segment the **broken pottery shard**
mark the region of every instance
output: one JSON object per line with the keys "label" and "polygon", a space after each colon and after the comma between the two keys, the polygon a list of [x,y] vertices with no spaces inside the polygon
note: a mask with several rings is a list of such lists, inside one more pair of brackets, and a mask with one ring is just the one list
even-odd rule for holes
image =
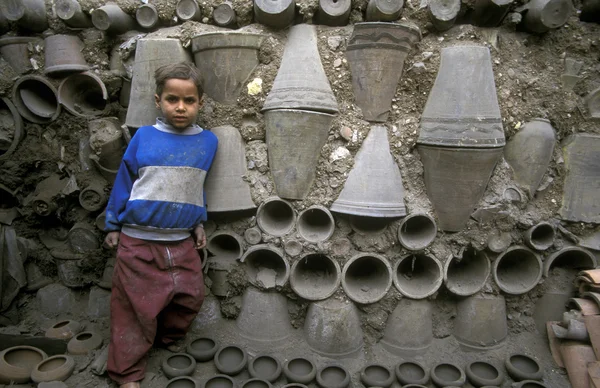
{"label": "broken pottery shard", "polygon": [[564,90],[572,90],[578,81],[582,79],[579,73],[583,65],[583,62],[574,60],[573,58],[565,58],[564,62],[565,66],[565,71],[561,76],[561,80]]}
{"label": "broken pottery shard", "polygon": [[221,103],[234,105],[244,85],[258,64],[258,51],[265,36],[258,34],[225,31],[200,34],[192,38],[192,50],[195,62],[203,77],[205,90],[208,96]]}
{"label": "broken pottery shard", "polygon": [[256,207],[252,201],[249,185],[243,178],[247,174],[245,154],[245,147],[243,139],[237,129],[231,126],[222,126],[211,129],[220,142],[211,168],[206,177],[205,186],[207,209],[211,212],[215,212],[238,211],[252,209]]}
{"label": "broken pottery shard", "polygon": [[354,166],[349,175],[342,191],[337,199],[332,205],[330,210],[335,212],[370,217],[401,217],[406,215],[406,209],[404,203],[404,191],[401,174],[389,149],[386,126],[373,126],[356,156]]}
{"label": "broken pottery shard", "polygon": [[291,26],[281,64],[272,88],[267,97],[262,112],[277,109],[300,109],[328,113],[338,113],[338,105],[322,65],[318,50],[316,30],[314,26],[305,24]]}
{"label": "broken pottery shard", "polygon": [[355,23],[353,33],[348,44],[346,54],[352,75],[352,82],[356,105],[360,107],[364,117],[367,121],[378,122],[385,122],[389,114],[393,97],[402,74],[404,62],[409,52],[421,38],[420,30],[416,26],[406,23],[367,22],[367,23]]}
{"label": "broken pottery shard", "polygon": [[566,23],[569,17],[574,11],[571,0],[533,0],[524,5],[520,10],[525,11],[525,15],[522,20],[523,25],[528,31],[536,33],[543,33],[560,27]]}
{"label": "broken pottery shard", "polygon": [[590,388],[588,373],[588,363],[596,362],[595,355],[591,346],[577,341],[565,341],[561,343],[560,348],[561,353],[572,388]]}
{"label": "broken pottery shard", "polygon": [[476,0],[474,10],[471,19],[473,24],[482,27],[495,27],[501,24],[514,0]]}
{"label": "broken pottery shard", "polygon": [[600,136],[580,133],[570,136],[563,147],[566,175],[564,186],[562,205],[560,212],[563,220],[600,223]]}
{"label": "broken pottery shard", "polygon": [[544,119],[534,119],[524,125],[522,129],[518,132],[508,141],[504,150],[504,155],[505,159],[511,167],[513,171],[514,180],[520,185],[528,190],[532,198],[539,186],[552,158],[556,141],[555,136],[555,132],[549,121]]}
{"label": "broken pottery shard", "polygon": [[584,101],[585,103],[590,117],[596,119],[600,119],[600,87],[591,92],[586,96]]}
{"label": "broken pottery shard", "polygon": [[293,22],[296,4],[295,0],[254,0],[254,14],[255,22],[279,29],[287,27]]}
{"label": "broken pottery shard", "polygon": [[434,84],[430,93],[421,118],[421,126],[418,143],[423,144],[443,146],[474,147],[500,147],[505,144],[505,140],[501,116],[498,103],[489,48],[482,46],[455,46],[442,49],[440,67]]}
{"label": "broken pottery shard", "polygon": [[449,30],[454,24],[460,10],[461,4],[461,0],[429,0],[428,8],[429,18],[435,29],[441,32]]}

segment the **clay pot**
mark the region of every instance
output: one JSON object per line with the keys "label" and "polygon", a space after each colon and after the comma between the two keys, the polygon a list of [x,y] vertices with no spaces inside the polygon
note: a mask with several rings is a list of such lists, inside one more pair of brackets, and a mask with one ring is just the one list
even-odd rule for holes
{"label": "clay pot", "polygon": [[215,256],[219,258],[230,259],[239,259],[243,253],[244,248],[242,237],[233,232],[227,231],[220,231],[211,235],[207,243],[207,250]]}
{"label": "clay pot", "polygon": [[117,170],[120,166],[126,145],[125,141],[123,138],[123,132],[119,120],[115,117],[105,117],[97,119],[91,120],[88,123],[90,147],[97,158],[99,164],[110,170]]}
{"label": "clay pot", "polygon": [[443,32],[449,30],[455,23],[461,8],[461,2],[457,0],[431,0],[428,5],[428,11],[429,19],[436,31]]}
{"label": "clay pot", "polygon": [[77,0],[56,0],[54,4],[54,9],[58,17],[68,26],[72,28],[86,28],[93,27],[91,19],[88,15],[83,12],[79,3]]}
{"label": "clay pot", "polygon": [[213,14],[213,19],[216,25],[223,27],[227,27],[232,25],[236,23],[236,14],[232,3],[226,1],[221,4],[215,7]]}
{"label": "clay pot", "polygon": [[400,293],[409,298],[416,299],[423,299],[435,294],[443,282],[443,272],[441,264],[437,259],[432,256],[421,254],[411,254],[401,258],[394,264],[393,277],[394,284]]}
{"label": "clay pot", "polygon": [[245,368],[248,361],[248,356],[245,350],[235,345],[227,345],[220,348],[215,355],[214,360],[215,365],[218,371],[229,376],[234,376],[240,373]]}
{"label": "clay pot", "polygon": [[102,346],[103,339],[100,335],[94,332],[90,331],[86,331],[79,334],[74,337],[69,341],[67,345],[67,349],[70,354],[77,355],[83,355],[87,354],[92,351],[98,349]]}
{"label": "clay pot", "polygon": [[69,340],[82,331],[83,327],[79,322],[71,320],[64,320],[56,323],[45,331],[45,337],[67,340]]}
{"label": "clay pot", "polygon": [[594,254],[586,249],[576,246],[567,246],[552,254],[544,261],[544,266],[543,270],[545,278],[549,276],[551,268],[555,266],[565,267],[579,269],[592,269],[597,267],[597,261]]}
{"label": "clay pot", "polygon": [[259,244],[262,240],[262,234],[259,228],[255,227],[251,227],[251,228],[246,229],[244,233],[244,239],[247,243],[251,245],[255,245]]}
{"label": "clay pot", "polygon": [[278,379],[282,372],[282,367],[280,362],[274,357],[270,355],[266,354],[260,354],[249,361],[248,366],[248,370],[251,376],[255,378],[262,379],[272,383]]}
{"label": "clay pot", "polygon": [[277,197],[269,197],[260,205],[257,211],[256,218],[257,224],[262,231],[275,237],[279,237],[289,233],[292,229],[296,221],[296,215],[292,205],[288,202]]}
{"label": "clay pot", "polygon": [[192,378],[187,376],[180,376],[182,377],[177,377],[172,379],[168,381],[165,387],[166,388],[201,388],[201,384]]}
{"label": "clay pot", "polygon": [[295,9],[296,5],[295,0],[254,0],[254,19],[256,23],[259,23],[273,28],[280,29],[287,27],[292,23],[295,15]]}
{"label": "clay pot", "polygon": [[236,386],[235,381],[230,377],[226,375],[217,375],[208,379],[204,384],[203,388],[235,388]]}
{"label": "clay pot", "polygon": [[366,11],[366,20],[370,22],[374,22],[378,21],[385,22],[393,22],[399,19],[402,13],[402,9],[404,4],[404,0],[369,0]]}
{"label": "clay pot", "polygon": [[16,108],[23,118],[31,122],[38,124],[47,124],[57,119],[61,111],[58,99],[57,91],[53,84],[43,77],[31,75],[26,75],[19,78],[13,86],[12,95],[12,100]]}
{"label": "clay pot", "polygon": [[119,6],[113,3],[109,3],[96,9],[91,13],[91,17],[94,27],[100,30],[105,31],[110,34],[119,35],[131,30],[134,30],[136,26],[135,20],[121,9]]}
{"label": "clay pot", "polygon": [[431,380],[437,387],[460,386],[464,385],[466,381],[466,376],[464,371],[458,365],[451,363],[439,363],[432,367],[431,372]]}
{"label": "clay pot", "polygon": [[107,201],[107,197],[105,193],[106,186],[101,182],[97,181],[93,181],[91,184],[81,190],[79,197],[79,202],[82,208],[89,211],[95,211],[99,210],[103,208]]}
{"label": "clay pot", "polygon": [[187,346],[186,351],[189,354],[193,356],[196,361],[203,362],[209,361],[213,359],[219,347],[217,342],[213,339],[208,337],[202,337],[194,340]]}
{"label": "clay pot", "polygon": [[501,386],[504,380],[504,373],[491,363],[479,360],[469,363],[466,368],[466,375],[470,383],[476,387],[489,386]]}
{"label": "clay pot", "polygon": [[0,38],[0,53],[13,70],[18,74],[22,74],[31,70],[32,66],[30,61],[29,44],[33,44],[38,39],[30,37],[23,37],[5,36]]}
{"label": "clay pot", "polygon": [[45,51],[44,49],[45,58],[44,73],[54,75],[62,75],[69,72],[82,72],[90,69],[82,53],[84,47],[82,42],[77,36],[71,35],[58,35],[51,35],[45,38]]}
{"label": "clay pot", "polygon": [[78,222],[68,231],[68,238],[69,244],[73,251],[79,253],[86,253],[100,248],[99,236],[94,226],[86,222]]}
{"label": "clay pot", "polygon": [[458,302],[456,308],[457,312],[453,332],[454,336],[462,347],[468,350],[476,350],[481,351],[496,348],[504,341],[508,334],[505,299],[501,296],[494,297],[488,296],[471,296]]}
{"label": "clay pot", "polygon": [[349,387],[350,383],[350,375],[346,368],[340,365],[333,364],[324,367],[318,371],[316,376],[317,384],[322,388],[344,388]]}
{"label": "clay pot", "polygon": [[434,219],[429,215],[425,213],[412,213],[403,218],[398,227],[398,239],[401,245],[406,249],[416,251],[424,249],[430,245],[434,240],[437,234],[437,226]]}
{"label": "clay pot", "polygon": [[202,21],[202,11],[197,1],[195,0],[179,0],[176,7],[176,13],[177,17],[183,21],[193,20],[196,21]]}
{"label": "clay pot", "polygon": [[295,257],[301,254],[303,250],[303,245],[297,240],[293,239],[289,239],[289,240],[284,241],[284,250],[286,254],[292,257]]}
{"label": "clay pot", "polygon": [[543,371],[539,363],[533,358],[527,355],[516,353],[508,356],[505,360],[505,366],[509,375],[514,381],[531,380],[541,380],[543,376]]}
{"label": "clay pot", "polygon": [[521,9],[526,11],[522,21],[523,26],[530,32],[539,33],[543,33],[560,27],[566,23],[573,10],[573,6],[571,2],[560,0],[533,0],[527,4]]}
{"label": "clay pot", "polygon": [[191,355],[184,353],[176,353],[168,356],[164,359],[161,366],[163,371],[167,378],[171,379],[175,377],[186,376],[191,376],[195,369],[196,365],[196,361]]}
{"label": "clay pot", "polygon": [[279,287],[283,287],[287,282],[289,278],[290,268],[289,264],[280,250],[269,246],[265,244],[261,244],[250,247],[239,261],[245,264],[247,277],[249,282],[258,287],[268,289]]}
{"label": "clay pot", "polygon": [[453,256],[445,262],[444,269],[444,282],[448,290],[452,293],[459,296],[467,296],[475,294],[483,288],[489,276],[491,265],[488,257],[485,252],[479,251],[472,247],[470,247],[463,251],[461,257]]}
{"label": "clay pot", "polygon": [[432,344],[433,340],[432,306],[430,301],[424,300],[413,300],[406,298],[402,298],[388,318],[383,337],[380,342],[386,351],[399,356],[424,354]]}
{"label": "clay pot", "polygon": [[530,197],[533,197],[542,180],[552,158],[556,141],[556,136],[555,131],[548,120],[537,118],[525,124],[515,135],[514,134],[506,144],[504,151],[504,158],[511,167],[513,172],[514,180],[521,186],[528,190]]}
{"label": "clay pot", "polygon": [[204,85],[206,94],[214,100],[226,105],[235,105],[239,96],[252,73],[258,64],[258,52],[265,35],[232,31],[221,31],[200,34],[192,37],[192,51],[195,63],[203,76]]}
{"label": "clay pot", "polygon": [[159,22],[158,12],[154,5],[150,4],[143,4],[137,8],[136,13],[136,20],[139,25],[143,28],[147,29],[151,29],[158,26]]}
{"label": "clay pot", "polygon": [[345,26],[348,22],[351,10],[351,0],[319,0],[319,8],[315,18],[319,24],[331,26]]}
{"label": "clay pot", "polygon": [[356,255],[346,262],[342,270],[342,286],[347,296],[352,300],[358,303],[365,304],[375,303],[383,298],[389,290],[392,284],[392,269],[386,258],[377,254],[368,254],[362,253]]}
{"label": "clay pot", "polygon": [[31,31],[40,33],[48,28],[48,22],[46,12],[46,5],[44,0],[5,0],[0,3],[0,13],[2,13],[4,17],[10,21],[16,22],[19,26]]}
{"label": "clay pot", "polygon": [[108,93],[106,87],[101,79],[91,72],[83,72],[85,73],[74,74],[64,79],[61,83],[58,90],[58,98],[60,103],[71,113],[76,116],[86,118],[98,116],[104,114],[107,108],[108,100]]}
{"label": "clay pot", "polygon": [[542,274],[542,263],[539,256],[534,252],[523,246],[512,246],[498,257],[495,261],[492,272],[495,280],[499,288],[507,294],[516,295],[520,295],[528,292],[534,288],[540,281]]}
{"label": "clay pot", "polygon": [[335,222],[333,217],[328,209],[319,205],[313,205],[300,213],[298,217],[297,226],[298,233],[306,240],[313,243],[323,242],[329,239],[333,234],[335,227]]}
{"label": "clay pot", "polygon": [[403,361],[398,364],[395,368],[396,377],[402,386],[415,385],[426,385],[429,381],[429,370],[422,364],[416,361]]}
{"label": "clay pot", "polygon": [[371,236],[382,234],[386,229],[392,220],[391,218],[386,218],[374,217],[351,215],[348,220],[353,231],[360,235]]}
{"label": "clay pot", "polygon": [[13,103],[7,97],[0,97],[0,117],[2,117],[6,124],[5,128],[11,129],[14,131],[5,138],[0,139],[0,161],[7,159],[15,152],[24,134],[24,129],[22,120],[20,115]]}
{"label": "clay pot", "polygon": [[418,27],[407,23],[368,22],[354,24],[353,33],[348,43],[346,53],[352,76],[352,82],[356,105],[361,109],[365,120],[372,122],[385,122],[388,117],[393,97],[402,74],[405,59],[416,43],[421,40],[421,33]]}
{"label": "clay pot", "polygon": [[406,216],[406,209],[404,203],[404,191],[401,174],[393,156],[390,152],[386,126],[372,126],[367,137],[356,155],[354,165],[348,176],[343,189],[339,196],[331,206],[330,211],[361,216],[388,218]]}
{"label": "clay pot", "polygon": [[[361,349],[363,345],[363,336],[357,309],[355,305],[351,302],[346,302],[330,298],[324,301],[317,302],[310,304],[305,318],[304,329],[304,335],[308,345],[312,350],[321,355],[332,358],[338,358],[349,357],[358,353]],[[322,330],[325,326],[329,330]]]}
{"label": "clay pot", "polygon": [[513,386],[515,388],[551,388],[541,382],[532,380],[526,380],[516,383],[514,383]]}
{"label": "clay pot", "polygon": [[17,384],[26,383],[30,380],[31,373],[35,366],[47,358],[46,353],[37,348],[29,346],[15,346],[0,352],[0,383],[9,384],[12,382]]}
{"label": "clay pot", "polygon": [[307,300],[323,300],[333,295],[340,285],[341,281],[341,271],[338,262],[323,254],[313,253],[309,253],[293,263],[290,274],[290,285],[293,291],[299,296]]}
{"label": "clay pot", "polygon": [[270,382],[263,379],[257,378],[253,378],[242,383],[241,388],[272,388],[272,386]]}
{"label": "clay pot", "polygon": [[51,253],[56,263],[58,276],[61,283],[66,286],[72,288],[77,288],[84,287],[89,284],[89,280],[84,274],[82,268],[82,261],[85,257],[81,254],[75,254],[68,250],[64,251],[56,250],[52,250]]}
{"label": "clay pot", "polygon": [[287,380],[288,381],[294,383],[309,384],[315,379],[317,370],[316,366],[313,361],[307,358],[303,357],[296,357],[285,362],[283,366],[283,373]]}
{"label": "clay pot", "polygon": [[219,212],[240,211],[257,208],[252,201],[249,184],[242,178],[247,175],[247,165],[245,155],[245,144],[238,130],[231,126],[219,126],[221,127],[212,128],[211,132],[216,135],[219,145],[211,167],[206,177],[204,188],[206,197],[207,209],[210,212]]}
{"label": "clay pot", "polygon": [[527,230],[524,234],[524,240],[527,245],[531,248],[536,250],[541,251],[545,250],[549,248],[553,245],[556,232],[554,226],[547,222],[540,222]]}
{"label": "clay pot", "polygon": [[290,383],[292,384],[287,384],[281,387],[284,388],[309,388],[306,385],[297,383]]}
{"label": "clay pot", "polygon": [[360,372],[360,378],[362,383],[367,387],[377,387],[386,388],[391,386],[394,381],[394,375],[392,371],[388,368],[382,365],[378,364],[371,364],[362,368]]}
{"label": "clay pot", "polygon": [[72,357],[65,355],[56,355],[46,359],[35,366],[31,373],[31,380],[36,383],[55,381],[64,381],[71,376],[75,368],[75,362]]}

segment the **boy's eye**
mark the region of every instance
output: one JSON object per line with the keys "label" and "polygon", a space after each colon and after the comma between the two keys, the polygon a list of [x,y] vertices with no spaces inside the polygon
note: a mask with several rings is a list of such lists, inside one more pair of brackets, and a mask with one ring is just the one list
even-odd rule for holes
{"label": "boy's eye", "polygon": [[175,102],[179,99],[177,97],[173,96],[169,96],[165,99],[169,102]]}
{"label": "boy's eye", "polygon": [[190,97],[185,99],[185,103],[190,104],[194,104],[196,101],[196,99],[192,97]]}

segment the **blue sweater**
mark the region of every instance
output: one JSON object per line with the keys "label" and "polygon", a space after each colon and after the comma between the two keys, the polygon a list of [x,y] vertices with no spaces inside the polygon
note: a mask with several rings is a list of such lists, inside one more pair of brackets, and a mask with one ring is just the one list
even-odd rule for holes
{"label": "blue sweater", "polygon": [[206,219],[205,195],[203,189],[205,177],[213,161],[217,148],[218,139],[214,134],[195,125],[187,128],[182,132],[177,132],[169,125],[158,119],[155,126],[145,126],[138,129],[128,145],[116,178],[106,210],[105,232],[120,231],[132,237],[150,240],[175,241],[190,237],[190,231]]}

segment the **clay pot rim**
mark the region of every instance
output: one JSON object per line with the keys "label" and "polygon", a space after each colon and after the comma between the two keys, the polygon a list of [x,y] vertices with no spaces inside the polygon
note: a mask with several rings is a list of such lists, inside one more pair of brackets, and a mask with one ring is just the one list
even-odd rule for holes
{"label": "clay pot rim", "polygon": [[[523,353],[511,353],[506,357],[505,362],[505,367],[509,374],[515,381],[532,380],[540,380],[543,376],[543,369],[538,361],[533,357]],[[512,359],[514,357],[519,357],[524,358],[528,361],[534,364],[537,368],[537,372],[527,372],[520,369],[513,364]]]}
{"label": "clay pot rim", "polygon": [[[472,383],[478,383],[475,385],[484,386],[500,386],[504,380],[504,376],[502,371],[497,367],[493,364],[487,361],[483,360],[475,360],[467,364],[465,371],[468,378]],[[492,379],[481,376],[475,373],[472,368],[474,364],[483,364],[488,367],[494,369],[497,374],[496,378]]]}
{"label": "clay pot rim", "polygon": [[[510,295],[521,295],[526,293],[530,291],[538,285],[541,279],[544,266],[541,260],[539,255],[535,252],[527,247],[522,245],[513,245],[500,254],[495,260],[493,264],[492,273],[494,280],[500,289],[504,292]],[[516,250],[523,250],[532,255],[536,260],[538,264],[539,270],[535,280],[532,285],[523,290],[516,292],[507,288],[503,283],[499,281],[497,272],[499,264],[506,254],[510,253]]]}
{"label": "clay pot rim", "polygon": [[232,383],[232,387],[235,387],[235,381],[229,376],[225,374],[218,374],[216,375],[215,375],[206,380],[203,387],[205,388],[207,387],[209,382],[219,379],[224,379]]}
{"label": "clay pot rim", "polygon": [[[164,358],[161,365],[163,371],[166,376],[171,379],[176,377],[185,376],[190,376],[195,369],[197,364],[195,358],[190,355],[186,353],[173,353]],[[175,367],[169,364],[169,360],[179,357],[183,357],[187,359],[191,364],[187,366],[182,368]]]}
{"label": "clay pot rim", "polygon": [[[196,359],[196,361],[204,362],[209,361],[213,359],[216,353],[219,348],[219,343],[214,339],[210,337],[206,336],[201,336],[203,337],[198,337],[193,340],[188,344],[186,348],[186,352]],[[193,344],[200,341],[204,341],[208,342],[209,340],[212,344],[212,348],[205,350],[198,350],[193,348]]]}
{"label": "clay pot rim", "polygon": [[373,22],[360,22],[354,24],[354,28],[359,27],[359,28],[363,26],[368,27],[373,27],[389,29],[395,29],[404,30],[419,36],[419,41],[422,37],[421,31],[419,27],[413,23],[405,22],[392,23],[388,22]]}
{"label": "clay pot rim", "polygon": [[[434,242],[437,235],[438,230],[437,225],[434,218],[429,214],[424,212],[414,212],[406,215],[401,221],[398,226],[397,233],[397,237],[399,242],[402,246],[408,250],[413,251],[419,251],[424,249],[430,246]],[[406,242],[401,232],[403,226],[407,222],[416,217],[423,217],[429,219],[433,225],[434,229],[433,237],[428,243],[424,245],[414,246],[410,246]]]}
{"label": "clay pot rim", "polygon": [[24,345],[17,345],[19,346],[14,346],[6,349],[1,352],[0,353],[2,361],[6,362],[6,364],[15,367],[23,369],[18,365],[11,364],[6,361],[5,356],[9,353],[15,351],[26,350],[34,352],[41,356],[43,360],[46,360],[48,357],[46,353],[42,350],[38,348],[32,346]]}
{"label": "clay pot rim", "polygon": [[[276,196],[272,196],[265,199],[259,206],[257,210],[256,217],[256,221],[257,225],[261,231],[269,235],[276,237],[281,237],[291,232],[293,229],[297,221],[297,215],[296,211],[293,207],[290,202],[286,200]],[[260,216],[264,210],[267,205],[278,201],[290,209],[292,213],[292,217],[289,228],[275,234],[271,231],[267,231],[264,226],[262,219]]]}
{"label": "clay pot rim", "polygon": [[[338,290],[342,280],[341,268],[338,262],[325,253],[319,252],[310,252],[303,255],[297,260],[293,261],[290,271],[289,282],[292,289],[297,295],[304,299],[312,301],[324,300],[330,297]],[[296,283],[297,282],[295,274],[296,269],[301,263],[304,260],[309,256],[316,255],[324,257],[331,263],[332,263],[335,269],[335,281],[327,287],[322,287],[322,289],[328,292],[308,294],[304,292]]]}
{"label": "clay pot rim", "polygon": [[[101,116],[108,111],[108,107],[110,103],[108,96],[108,92],[106,86],[100,77],[99,77],[90,71],[86,71],[72,74],[62,80],[59,86],[57,95],[57,99],[59,104],[65,107],[65,109],[75,116],[85,118],[89,118]],[[77,111],[65,103],[63,95],[63,91],[66,86],[65,85],[74,77],[83,77],[88,77],[95,81],[98,86],[102,92],[103,99],[106,103],[104,109],[97,113],[91,114],[85,114]]]}
{"label": "clay pot rim", "polygon": [[[432,295],[438,291],[441,286],[443,282],[443,270],[442,265],[439,260],[432,255],[421,252],[417,253],[411,253],[407,255],[402,256],[394,263],[392,275],[394,285],[399,292],[404,296],[408,298],[417,300],[426,298]],[[432,284],[432,288],[424,294],[412,294],[405,290],[403,290],[397,275],[398,268],[403,261],[408,258],[414,256],[424,256],[431,260],[436,264],[438,269],[439,275],[435,282]]]}
{"label": "clay pot rim", "polygon": [[[335,220],[329,209],[321,205],[314,205],[305,209],[298,214],[296,222],[296,228],[300,236],[307,241],[312,243],[316,243],[325,241],[329,240],[335,231]],[[311,239],[306,236],[303,232],[302,228],[300,226],[300,222],[302,218],[308,211],[313,211],[316,210],[323,212],[328,218],[331,224],[331,229],[328,233],[327,236],[321,239]]]}
{"label": "clay pot rim", "polygon": [[[268,381],[270,383],[275,382],[280,376],[282,372],[282,366],[280,361],[275,357],[269,354],[265,353],[259,353],[255,357],[248,361],[248,370],[251,376],[256,379]],[[254,363],[260,358],[268,359],[275,362],[276,368],[275,372],[270,376],[263,377],[259,377],[254,367]]]}
{"label": "clay pot rim", "polygon": [[486,269],[484,278],[482,280],[477,286],[475,290],[470,291],[466,292],[462,292],[456,289],[448,284],[448,273],[451,264],[455,259],[454,255],[451,259],[446,260],[444,264],[443,273],[443,281],[448,291],[455,295],[460,296],[469,296],[474,295],[481,291],[485,286],[490,275],[492,270],[492,265],[489,259],[483,250],[476,252],[485,256]]}
{"label": "clay pot rim", "polygon": [[[259,49],[266,35],[252,32],[230,31],[216,31],[214,32],[206,32],[197,34],[191,37],[192,47],[192,53],[223,48],[236,48]],[[221,44],[215,46],[209,45],[202,45],[197,41],[207,38],[215,38],[213,37],[220,38],[224,37],[243,38],[241,39],[249,38],[247,44],[242,45],[238,42],[218,42]]]}
{"label": "clay pot rim", "polygon": [[272,387],[272,384],[268,381],[264,379],[260,378],[255,378],[253,377],[243,382],[240,387],[242,388],[246,388],[246,387],[248,383],[257,382],[261,382],[266,383],[268,387]]}
{"label": "clay pot rim", "polygon": [[[450,362],[441,362],[436,364],[432,367],[430,372],[431,378],[436,386],[443,386],[445,387],[454,384],[461,386],[466,382],[466,375],[463,369],[458,365],[454,363]],[[436,369],[443,365],[448,365],[459,371],[460,375],[457,381],[447,382],[438,377],[436,373]]]}
{"label": "clay pot rim", "polygon": [[[47,124],[56,120],[59,116],[61,112],[61,105],[59,99],[57,88],[46,78],[39,75],[23,75],[13,84],[12,91],[12,100],[14,105],[21,116],[32,123],[39,124]],[[41,83],[51,91],[56,101],[56,112],[49,118],[43,118],[33,113],[25,106],[21,99],[19,91],[21,84],[28,81],[35,81]],[[19,107],[22,103],[26,110],[24,115]],[[14,101],[20,101],[16,105]]]}
{"label": "clay pot rim", "polygon": [[181,381],[189,381],[195,384],[195,387],[199,388],[200,386],[199,382],[193,379],[192,377],[188,376],[179,376],[171,379],[167,382],[165,386],[166,388],[170,387],[170,384],[174,382]]}
{"label": "clay pot rim", "polygon": [[26,44],[32,42],[41,41],[42,39],[34,37],[14,36],[3,36],[5,37],[0,37],[0,47],[7,45],[18,44]]}
{"label": "clay pot rim", "polygon": [[544,277],[548,277],[551,268],[555,260],[564,254],[569,252],[576,251],[585,254],[589,259],[591,263],[590,268],[595,268],[597,265],[597,261],[594,254],[585,248],[578,246],[568,246],[564,247],[553,253],[544,261],[543,266],[543,273]]}
{"label": "clay pot rim", "polygon": [[[543,251],[549,248],[553,245],[556,234],[556,228],[550,223],[546,221],[542,221],[532,226],[525,232],[526,238],[526,244],[531,248],[539,251]],[[533,232],[539,228],[544,228],[546,227],[550,227],[552,231],[552,241],[548,244],[539,244],[534,241],[533,236]]]}
{"label": "clay pot rim", "polygon": [[[317,371],[316,365],[311,359],[307,357],[299,356],[300,357],[295,357],[288,360],[283,364],[283,373],[288,380],[288,381],[299,384],[307,384],[311,382],[315,379]],[[298,360],[304,361],[310,364],[312,369],[309,373],[305,375],[301,375],[294,372],[290,370],[289,365],[292,362]]]}
{"label": "clay pot rim", "polygon": [[[393,384],[395,377],[395,373],[388,367],[382,364],[378,363],[371,363],[364,366],[360,371],[360,378],[363,383],[367,386],[372,387],[389,387]],[[367,368],[377,368],[382,369],[387,371],[389,375],[385,380],[377,380],[367,375]]]}
{"label": "clay pot rim", "polygon": [[[394,369],[397,379],[404,388],[405,386],[401,384],[408,384],[407,386],[412,385],[418,386],[422,386],[428,382],[430,378],[429,376],[430,372],[428,368],[422,363],[418,361],[414,360],[405,360],[396,365]],[[423,378],[419,379],[405,378],[400,372],[401,365],[409,364],[417,366],[422,370],[424,375]]]}
{"label": "clay pot rim", "polygon": [[[328,364],[317,371],[316,378],[317,382],[321,387],[336,388],[347,388],[350,383],[350,374],[347,369],[340,364]],[[335,385],[329,385],[324,382],[322,376],[323,371],[330,368],[334,368],[343,371],[345,374],[344,378],[339,384]]]}
{"label": "clay pot rim", "polygon": [[[281,279],[275,281],[275,286],[284,286],[288,282],[290,274],[290,266],[288,261],[285,257],[283,252],[278,248],[271,246],[267,244],[257,244],[247,249],[246,251],[239,260],[241,263],[245,263],[249,255],[259,250],[267,250],[272,252],[276,254],[281,260],[284,264],[285,270]],[[250,279],[249,282],[260,289],[261,287],[254,279]]]}
{"label": "clay pot rim", "polygon": [[[246,351],[240,346],[230,344],[228,345],[224,345],[218,349],[214,357],[214,362],[216,367],[218,371],[224,375],[235,375],[242,371],[246,366],[248,362],[248,355]],[[221,362],[219,358],[221,353],[228,348],[239,350],[242,354],[242,360],[239,365],[236,365],[235,368],[224,368],[224,366]],[[214,376],[216,377],[220,375]]]}
{"label": "clay pot rim", "polygon": [[[234,259],[240,259],[244,254],[244,242],[243,237],[236,233],[232,231],[226,230],[218,230],[211,234],[207,240],[206,249],[210,251],[209,246],[212,240],[220,236],[228,236],[233,238],[239,245],[240,254],[235,256]],[[219,255],[215,255],[215,257]]]}
{"label": "clay pot rim", "polygon": [[[360,304],[369,304],[377,302],[385,297],[392,285],[393,281],[393,276],[392,267],[387,259],[382,254],[362,252],[355,255],[348,260],[346,262],[343,267],[341,277],[342,288],[348,297],[353,301]],[[383,263],[384,267],[387,271],[388,277],[384,289],[377,295],[367,298],[368,297],[361,298],[356,295],[350,290],[348,288],[346,280],[346,275],[350,266],[360,259],[365,257],[371,257]]]}

